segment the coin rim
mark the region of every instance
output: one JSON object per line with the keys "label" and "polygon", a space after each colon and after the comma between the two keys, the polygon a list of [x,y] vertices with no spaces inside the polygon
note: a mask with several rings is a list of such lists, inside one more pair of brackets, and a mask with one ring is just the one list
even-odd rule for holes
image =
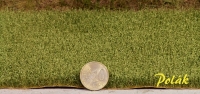
{"label": "coin rim", "polygon": [[[80,74],[80,80],[82,84],[86,89],[93,90],[100,90],[106,86],[109,80],[109,72],[107,68],[104,64],[101,63],[96,61],[91,61],[93,62],[89,62],[84,65],[81,69]],[[98,89],[91,89],[86,87],[83,83],[81,79],[81,74],[83,70],[83,68],[87,65],[91,63],[98,63],[104,67],[105,67],[106,72],[107,70],[108,75],[108,79],[105,85]]]}

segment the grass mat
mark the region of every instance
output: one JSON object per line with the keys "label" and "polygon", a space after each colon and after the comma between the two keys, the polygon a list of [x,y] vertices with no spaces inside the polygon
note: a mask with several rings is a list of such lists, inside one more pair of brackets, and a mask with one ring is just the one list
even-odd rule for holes
{"label": "grass mat", "polygon": [[135,12],[131,11],[115,11],[95,10],[91,11],[83,10],[73,10],[64,12],[52,11],[29,11],[25,12],[15,11],[0,11],[0,88],[26,88],[46,86],[68,86],[83,87],[78,76],[83,65],[91,61],[96,61],[101,62],[108,68],[110,76],[109,81],[106,88],[125,88],[151,86],[156,87],[159,77],[154,74],[163,73],[166,77],[166,78],[175,76],[174,80],[184,76],[187,73],[189,80],[189,84],[167,84],[161,83],[158,87],[181,88],[200,88],[200,11],[196,10],[164,10],[143,10]]}

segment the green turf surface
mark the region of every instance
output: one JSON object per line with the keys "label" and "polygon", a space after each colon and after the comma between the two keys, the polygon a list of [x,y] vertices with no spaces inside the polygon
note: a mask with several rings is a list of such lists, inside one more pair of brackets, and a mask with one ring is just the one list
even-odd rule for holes
{"label": "green turf surface", "polygon": [[135,12],[131,11],[99,11],[73,10],[68,12],[44,11],[39,12],[35,11],[24,12],[0,11],[0,88],[6,88],[10,87],[19,88],[25,87],[25,88],[45,86],[73,86],[82,87],[79,77],[80,71],[83,65],[91,61],[95,61],[102,62],[109,69],[110,78],[106,88],[124,88],[135,87],[152,86],[156,87],[157,82],[159,77],[153,75],[158,73],[162,73],[169,77],[188,74],[189,80],[189,84],[185,85],[170,85],[160,84],[160,87],[167,87],[171,88],[175,87],[194,88],[200,88],[200,10],[144,10]]}

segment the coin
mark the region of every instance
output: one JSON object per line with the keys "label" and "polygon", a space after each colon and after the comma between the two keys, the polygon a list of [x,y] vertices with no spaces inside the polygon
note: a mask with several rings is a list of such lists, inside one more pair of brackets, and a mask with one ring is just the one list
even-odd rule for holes
{"label": "coin", "polygon": [[81,82],[85,88],[89,89],[90,90],[99,90],[103,88],[107,83],[109,78],[109,74],[107,69],[106,66],[99,62],[92,61],[94,62],[90,62],[84,65],[81,70],[80,74],[80,78]]}

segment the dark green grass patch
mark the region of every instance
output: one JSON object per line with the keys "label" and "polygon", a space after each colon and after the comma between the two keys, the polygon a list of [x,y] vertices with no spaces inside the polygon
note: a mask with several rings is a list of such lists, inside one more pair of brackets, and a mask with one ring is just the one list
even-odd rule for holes
{"label": "dark green grass patch", "polygon": [[128,11],[96,11],[74,10],[66,12],[47,11],[35,12],[37,11],[26,12],[0,11],[0,88],[9,88],[7,87],[19,88],[26,87],[24,88],[47,86],[71,86],[82,87],[79,77],[80,71],[83,65],[91,61],[99,61],[106,65],[109,71],[110,78],[106,88],[126,88],[133,87],[156,86],[158,79],[158,77],[153,76],[158,73],[162,73],[169,77],[188,74],[189,80],[189,84],[185,85],[169,85],[160,84],[161,87],[175,87],[196,88],[200,88],[200,29],[200,11],[196,10],[181,11],[177,10],[144,10],[136,12]]}

